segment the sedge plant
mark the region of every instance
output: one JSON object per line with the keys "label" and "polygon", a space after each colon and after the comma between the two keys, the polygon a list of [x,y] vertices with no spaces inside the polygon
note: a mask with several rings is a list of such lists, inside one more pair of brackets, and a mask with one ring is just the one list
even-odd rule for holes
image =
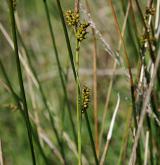
{"label": "sedge plant", "polygon": [[[80,104],[81,106],[80,99],[81,101],[80,97],[79,86],[80,88],[79,73],[79,59],[80,43],[85,39],[87,32],[86,30],[89,25],[90,24],[86,22],[82,23],[80,21],[80,16],[78,12],[74,12],[70,10],[68,10],[65,14],[67,24],[73,29],[76,40],[75,60],[76,72],[76,101],[77,117],[77,121],[78,139],[78,164],[81,165],[81,146],[81,113]],[[84,108],[86,105],[87,104],[83,104]]]}

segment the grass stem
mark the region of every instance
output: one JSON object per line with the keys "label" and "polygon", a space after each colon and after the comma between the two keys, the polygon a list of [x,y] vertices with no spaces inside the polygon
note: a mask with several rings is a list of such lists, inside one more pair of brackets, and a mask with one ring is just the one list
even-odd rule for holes
{"label": "grass stem", "polygon": [[76,75],[77,73],[76,78],[76,103],[77,117],[77,121],[78,137],[78,165],[81,165],[82,161],[81,159],[82,155],[81,146],[81,117],[80,102],[80,97],[79,93],[80,95],[79,88],[79,55],[80,43],[76,38],[76,52],[75,56],[76,60],[75,58],[76,68]]}
{"label": "grass stem", "polygon": [[14,45],[14,49],[16,57],[17,72],[18,74],[19,83],[21,91],[21,95],[24,108],[25,119],[27,130],[30,146],[32,158],[32,163],[35,165],[36,165],[36,160],[35,156],[33,143],[32,138],[32,134],[31,125],[29,117],[28,109],[26,99],[24,87],[23,82],[21,67],[20,62],[18,51],[18,45],[16,31],[15,16],[14,17],[13,1],[11,0],[9,0],[9,4],[10,14],[11,24],[13,39]]}
{"label": "grass stem", "polygon": [[50,16],[48,8],[47,1],[43,1],[44,3],[46,14],[49,28],[51,37],[54,50],[56,58],[58,70],[59,74],[62,87],[64,95],[67,105],[67,107],[68,111],[71,124],[74,138],[75,140],[75,144],[76,142],[76,133],[73,120],[72,116],[71,109],[69,101],[66,87],[64,79],[62,72],[62,68],[59,57],[57,48],[54,35],[51,22]]}

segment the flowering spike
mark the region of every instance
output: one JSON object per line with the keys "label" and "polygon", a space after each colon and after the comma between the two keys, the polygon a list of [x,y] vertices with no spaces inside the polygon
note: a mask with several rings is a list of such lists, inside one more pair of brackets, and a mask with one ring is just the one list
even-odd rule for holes
{"label": "flowering spike", "polygon": [[89,25],[89,23],[85,23],[87,22],[80,24],[79,27],[78,27],[75,35],[78,41],[81,41],[86,38],[87,31],[86,30]]}
{"label": "flowering spike", "polygon": [[79,17],[80,19],[79,13],[71,12],[73,11],[69,10],[67,11],[66,11],[65,15],[66,19],[66,23],[67,22],[69,26],[77,26],[77,25],[79,22]]}
{"label": "flowering spike", "polygon": [[89,25],[89,24],[90,23],[86,22],[81,23],[80,21],[80,17],[79,13],[71,11],[72,10],[68,10],[67,12],[66,10],[65,16],[67,24],[73,28],[75,32],[75,36],[78,41],[80,42],[86,38],[86,34],[88,33],[86,30]]}
{"label": "flowering spike", "polygon": [[90,91],[88,87],[84,86],[82,90],[82,102],[83,100],[82,107],[82,113],[83,113],[87,110],[89,102],[90,95]]}

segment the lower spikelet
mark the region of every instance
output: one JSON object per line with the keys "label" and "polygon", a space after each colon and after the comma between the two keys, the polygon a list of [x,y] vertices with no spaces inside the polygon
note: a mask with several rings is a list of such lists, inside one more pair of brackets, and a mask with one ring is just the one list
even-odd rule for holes
{"label": "lower spikelet", "polygon": [[89,102],[90,94],[90,89],[88,87],[84,86],[82,90],[82,113],[83,113],[87,110]]}

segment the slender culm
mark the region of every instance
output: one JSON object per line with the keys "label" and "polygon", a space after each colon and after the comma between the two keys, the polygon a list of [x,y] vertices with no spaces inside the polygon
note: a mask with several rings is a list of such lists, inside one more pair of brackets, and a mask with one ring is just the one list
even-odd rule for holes
{"label": "slender culm", "polygon": [[22,100],[24,109],[25,119],[28,135],[31,151],[32,159],[32,163],[35,165],[36,165],[36,160],[35,156],[33,143],[32,136],[31,124],[30,122],[28,109],[26,99],[25,92],[24,88],[22,75],[21,66],[19,58],[18,49],[18,45],[16,31],[16,27],[14,13],[13,5],[13,1],[11,0],[9,0],[10,17],[11,21],[11,25],[13,38],[14,46],[14,51],[16,60],[17,70],[18,77],[19,81],[19,85],[20,87]]}

